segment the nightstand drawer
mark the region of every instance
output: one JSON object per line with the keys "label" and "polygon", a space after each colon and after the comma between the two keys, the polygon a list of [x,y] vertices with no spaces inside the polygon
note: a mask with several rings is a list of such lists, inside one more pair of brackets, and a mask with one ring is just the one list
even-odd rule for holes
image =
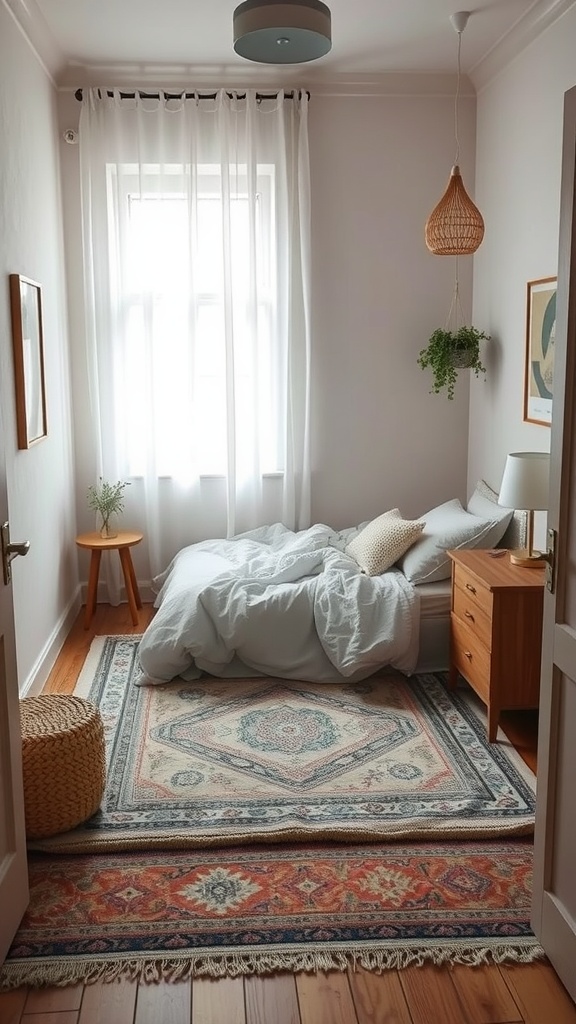
{"label": "nightstand drawer", "polygon": [[453,612],[474,634],[489,650],[491,649],[492,627],[491,615],[487,613],[483,607],[469,591],[456,586],[453,593]]}
{"label": "nightstand drawer", "polygon": [[454,564],[454,582],[455,588],[460,588],[468,597],[470,601],[490,619],[492,618],[493,596],[491,590],[483,585],[461,565]]}
{"label": "nightstand drawer", "polygon": [[455,669],[463,675],[485,703],[489,701],[491,664],[490,652],[482,643],[471,629],[452,612],[451,619],[451,663]]}

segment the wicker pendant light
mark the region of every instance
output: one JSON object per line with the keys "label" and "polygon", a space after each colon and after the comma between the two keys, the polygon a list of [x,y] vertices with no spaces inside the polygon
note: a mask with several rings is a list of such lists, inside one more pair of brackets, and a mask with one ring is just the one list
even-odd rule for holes
{"label": "wicker pendant light", "polygon": [[473,254],[481,244],[484,234],[484,222],[481,214],[466,192],[458,166],[459,148],[458,125],[458,106],[461,70],[460,61],[461,37],[469,17],[469,12],[462,11],[452,15],[450,19],[458,35],[458,66],[457,87],[455,101],[455,122],[456,156],[447,189],[441,199],[428,218],[425,229],[426,245],[431,252],[437,255],[452,255],[456,256]]}

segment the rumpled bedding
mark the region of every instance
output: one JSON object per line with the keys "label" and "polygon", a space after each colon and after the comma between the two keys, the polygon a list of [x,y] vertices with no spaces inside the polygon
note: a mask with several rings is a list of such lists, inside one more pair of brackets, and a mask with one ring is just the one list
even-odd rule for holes
{"label": "rumpled bedding", "polygon": [[397,568],[379,576],[367,577],[344,549],[359,527],[337,532],[321,523],[296,533],[277,523],[223,540],[210,540],[190,545],[179,552],[162,575],[154,579],[156,613],[139,644],[139,684],[166,682],[178,677],[191,681],[206,673],[219,677],[243,677],[262,674],[317,682],[362,679],[388,664],[410,675],[418,658],[419,600],[416,590]]}

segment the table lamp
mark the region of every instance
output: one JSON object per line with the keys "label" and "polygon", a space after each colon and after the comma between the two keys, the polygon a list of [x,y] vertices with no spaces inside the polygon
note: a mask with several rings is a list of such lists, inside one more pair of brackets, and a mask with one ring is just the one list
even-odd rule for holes
{"label": "table lamp", "polygon": [[550,457],[548,453],[536,452],[515,452],[507,455],[498,501],[501,506],[528,511],[527,548],[510,552],[510,561],[517,565],[528,567],[539,567],[545,565],[546,561],[541,552],[533,549],[534,510],[548,510],[549,468]]}

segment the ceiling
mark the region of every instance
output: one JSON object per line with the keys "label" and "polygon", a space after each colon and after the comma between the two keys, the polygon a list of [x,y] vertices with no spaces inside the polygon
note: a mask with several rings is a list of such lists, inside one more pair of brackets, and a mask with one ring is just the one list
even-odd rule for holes
{"label": "ceiling", "polygon": [[[281,69],[248,61],[233,53],[232,22],[235,0],[43,0],[4,0],[27,32],[56,82],[62,86],[86,83],[107,73],[109,85],[115,72],[119,83],[126,76],[161,76],[165,72],[188,78],[192,71],[198,78],[220,76],[227,85],[231,80],[276,81],[279,75],[286,81],[315,82],[323,79],[356,78],[394,74],[454,74],[457,61],[457,35],[449,20],[458,0],[327,0],[332,14],[332,50],[325,56],[307,65],[285,65]],[[462,40],[461,57],[463,73],[469,74],[518,37],[525,41],[562,7],[570,6],[575,0],[475,0]]]}

